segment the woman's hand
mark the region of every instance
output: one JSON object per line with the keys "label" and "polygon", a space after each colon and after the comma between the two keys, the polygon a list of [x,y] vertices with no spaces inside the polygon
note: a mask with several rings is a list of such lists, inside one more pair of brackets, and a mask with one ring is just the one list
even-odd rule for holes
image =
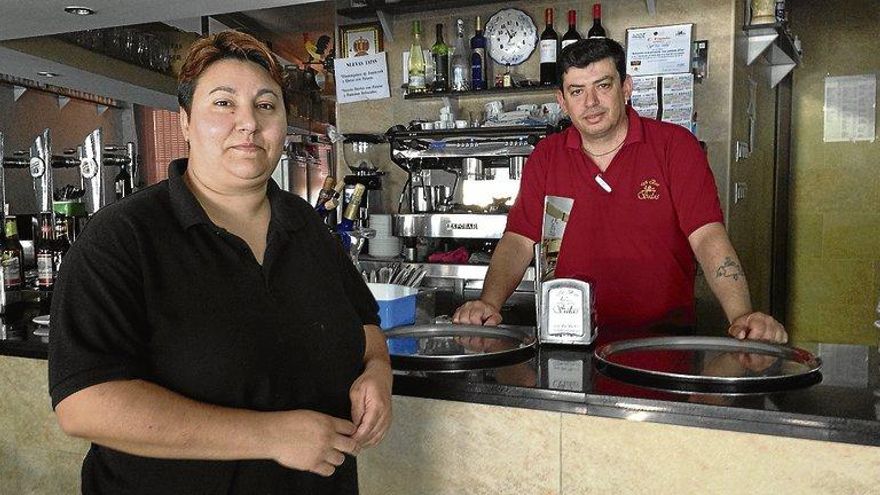
{"label": "woman's hand", "polygon": [[271,457],[283,466],[313,473],[323,476],[330,476],[345,461],[345,454],[356,456],[361,448],[353,437],[356,427],[352,422],[313,411],[305,410],[266,413],[264,426],[271,451]]}
{"label": "woman's hand", "polygon": [[352,405],[352,420],[357,429],[353,436],[360,448],[376,446],[383,439],[390,426],[392,418],[392,407],[391,402],[392,380],[391,365],[386,361],[377,359],[368,361],[364,371],[355,381],[350,390],[350,397]]}

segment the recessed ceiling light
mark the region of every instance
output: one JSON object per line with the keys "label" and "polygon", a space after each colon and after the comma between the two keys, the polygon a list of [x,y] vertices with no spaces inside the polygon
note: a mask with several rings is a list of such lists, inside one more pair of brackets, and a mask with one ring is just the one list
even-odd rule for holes
{"label": "recessed ceiling light", "polygon": [[67,13],[80,16],[86,16],[95,14],[94,10],[88,7],[82,6],[68,6],[64,8]]}
{"label": "recessed ceiling light", "polygon": [[61,75],[60,74],[52,72],[46,71],[41,71],[37,72],[38,75],[43,77],[50,78],[58,77]]}

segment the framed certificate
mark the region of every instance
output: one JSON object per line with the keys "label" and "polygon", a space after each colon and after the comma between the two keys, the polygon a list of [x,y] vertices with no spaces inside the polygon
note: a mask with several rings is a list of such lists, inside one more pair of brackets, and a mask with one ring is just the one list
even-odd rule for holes
{"label": "framed certificate", "polygon": [[340,51],[339,58],[344,58],[373,55],[383,51],[383,35],[380,23],[364,23],[366,24],[348,25],[340,26]]}
{"label": "framed certificate", "polygon": [[627,29],[626,38],[627,60],[627,73],[632,76],[686,73],[691,72],[691,59],[693,24],[679,24],[677,25],[659,26]]}

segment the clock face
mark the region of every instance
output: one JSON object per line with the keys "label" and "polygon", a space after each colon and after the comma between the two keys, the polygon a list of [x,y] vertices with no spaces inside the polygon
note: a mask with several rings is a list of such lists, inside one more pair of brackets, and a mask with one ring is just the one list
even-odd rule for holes
{"label": "clock face", "polygon": [[518,9],[509,8],[500,10],[488,20],[485,30],[485,35],[489,40],[489,55],[496,63],[504,65],[518,65],[527,60],[537,45],[537,29],[531,17],[526,13]]}

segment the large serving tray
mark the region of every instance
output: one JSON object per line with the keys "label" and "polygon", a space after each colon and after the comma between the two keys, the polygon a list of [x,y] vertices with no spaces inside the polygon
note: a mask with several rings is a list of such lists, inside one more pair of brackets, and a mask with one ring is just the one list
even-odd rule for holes
{"label": "large serving tray", "polygon": [[626,340],[603,345],[595,350],[596,368],[608,376],[638,385],[669,390],[706,393],[763,393],[787,390],[811,385],[821,381],[821,360],[806,350],[767,342],[719,337],[680,336]]}
{"label": "large serving tray", "polygon": [[501,366],[526,360],[534,356],[535,334],[534,327],[509,325],[493,326],[463,325],[446,323],[425,324],[396,327],[385,332],[393,367],[397,369],[448,370],[473,369]]}

